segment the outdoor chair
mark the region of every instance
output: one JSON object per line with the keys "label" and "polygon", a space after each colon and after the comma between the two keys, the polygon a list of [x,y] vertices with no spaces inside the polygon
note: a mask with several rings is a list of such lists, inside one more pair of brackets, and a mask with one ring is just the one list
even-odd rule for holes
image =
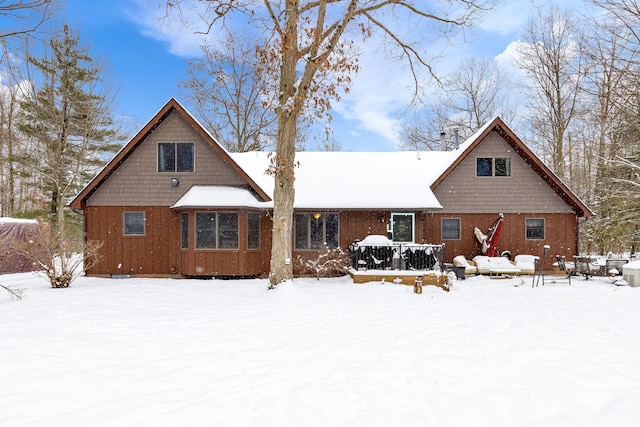
{"label": "outdoor chair", "polygon": [[574,271],[573,270],[572,266],[568,265],[564,256],[556,256],[556,261],[558,269],[564,273],[565,273],[570,285],[571,285],[571,277]]}

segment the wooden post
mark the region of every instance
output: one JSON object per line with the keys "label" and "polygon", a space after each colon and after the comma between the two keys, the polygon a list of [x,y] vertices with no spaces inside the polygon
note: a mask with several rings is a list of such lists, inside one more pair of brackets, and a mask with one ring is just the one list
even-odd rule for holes
{"label": "wooden post", "polygon": [[422,294],[422,276],[417,276],[414,283],[414,292],[417,294]]}

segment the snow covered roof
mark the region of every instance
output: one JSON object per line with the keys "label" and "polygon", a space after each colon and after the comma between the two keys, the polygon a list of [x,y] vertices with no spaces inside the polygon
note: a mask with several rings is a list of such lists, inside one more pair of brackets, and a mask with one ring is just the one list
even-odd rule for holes
{"label": "snow covered roof", "polygon": [[171,208],[181,208],[230,207],[266,208],[272,207],[272,203],[259,201],[249,190],[237,187],[196,185],[190,188]]}
{"label": "snow covered roof", "polygon": [[[430,188],[431,184],[446,168],[458,154],[451,152],[405,152],[296,152],[295,187],[295,197],[294,208],[301,209],[437,209],[443,208]],[[230,153],[234,161],[268,194],[273,195],[274,183],[273,177],[265,174],[269,164],[269,153],[260,152]]]}

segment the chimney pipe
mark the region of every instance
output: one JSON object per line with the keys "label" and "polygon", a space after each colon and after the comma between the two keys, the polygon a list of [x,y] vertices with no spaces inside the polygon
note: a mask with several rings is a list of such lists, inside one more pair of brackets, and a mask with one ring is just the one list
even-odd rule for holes
{"label": "chimney pipe", "polygon": [[446,133],[443,131],[441,131],[440,135],[441,145],[441,149],[442,151],[446,151],[446,144],[445,139]]}

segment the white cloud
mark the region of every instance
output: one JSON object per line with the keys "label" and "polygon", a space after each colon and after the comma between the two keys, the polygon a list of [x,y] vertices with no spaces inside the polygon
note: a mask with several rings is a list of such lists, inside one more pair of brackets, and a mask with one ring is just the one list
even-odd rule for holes
{"label": "white cloud", "polygon": [[495,59],[501,69],[516,72],[520,70],[517,64],[521,59],[523,50],[526,50],[527,43],[523,42],[519,39],[508,44],[504,51],[495,56]]}
{"label": "white cloud", "polygon": [[349,93],[343,97],[341,101],[335,104],[333,110],[355,128],[378,135],[395,148],[400,144],[400,137],[398,131],[399,120],[395,118],[398,110],[406,107],[412,98],[414,81],[407,67],[402,63],[384,57],[374,42],[364,47],[360,62],[361,70],[355,78]]}
{"label": "white cloud", "polygon": [[503,2],[497,7],[488,12],[478,27],[483,31],[497,34],[504,36],[518,31],[527,21],[531,13],[535,6],[531,0],[517,0],[515,1]]}
{"label": "white cloud", "polygon": [[202,53],[201,45],[208,39],[215,39],[215,33],[209,34],[201,34],[196,31],[206,29],[205,23],[197,16],[197,11],[189,8],[183,8],[183,15],[179,16],[176,10],[172,10],[168,16],[166,8],[158,7],[155,2],[140,1],[131,4],[131,8],[125,12],[129,19],[136,24],[143,35],[163,43],[167,46],[170,53],[179,57],[188,58],[199,57]]}

